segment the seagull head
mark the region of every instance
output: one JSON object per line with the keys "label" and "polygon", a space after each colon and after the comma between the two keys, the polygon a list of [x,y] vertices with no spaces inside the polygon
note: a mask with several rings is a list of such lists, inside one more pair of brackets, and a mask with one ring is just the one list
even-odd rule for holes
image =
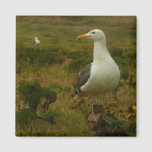
{"label": "seagull head", "polygon": [[106,39],[105,36],[104,32],[98,29],[93,29],[95,30],[92,30],[85,34],[79,36],[75,39],[77,40],[90,39],[96,41],[101,41]]}

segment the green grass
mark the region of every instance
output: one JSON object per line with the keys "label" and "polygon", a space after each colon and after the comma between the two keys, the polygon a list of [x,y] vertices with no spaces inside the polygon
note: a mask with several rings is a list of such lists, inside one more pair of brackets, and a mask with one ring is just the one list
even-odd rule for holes
{"label": "green grass", "polygon": [[[26,82],[31,81],[37,81],[42,87],[51,88],[57,92],[57,100],[49,105],[49,109],[51,118],[55,123],[51,124],[45,119],[36,118],[23,128],[18,123],[18,119],[16,122],[16,135],[21,136],[40,136],[44,135],[49,136],[88,136],[107,135],[102,132],[99,127],[99,131],[94,129],[96,125],[88,123],[87,118],[91,111],[90,100],[88,99],[76,109],[70,109],[69,107],[74,104],[71,101],[71,94],[73,93],[77,75],[82,67],[92,60],[92,56],[93,42],[89,40],[77,41],[75,39],[78,35],[83,34],[93,29],[98,28],[105,32],[107,40],[107,46],[109,51],[112,55],[119,66],[121,71],[127,69],[129,73],[129,77],[133,74],[133,83],[136,84],[136,17],[105,17],[94,16],[89,17],[85,16],[79,17],[62,17],[58,16],[56,17],[40,16],[36,17],[32,16],[27,17],[25,16],[17,16],[16,29],[16,113],[20,112],[24,109],[30,108],[24,101],[19,93],[19,85],[20,81]],[[129,78],[125,80],[121,77],[121,83],[117,90],[117,107],[114,114],[119,120],[123,120],[126,122],[124,130],[126,131],[126,126],[134,130],[128,129],[127,135],[133,136],[137,135],[134,128],[134,120],[127,118],[128,112],[127,114],[128,107],[136,104],[136,86],[129,87]],[[94,98],[96,105],[103,105],[106,114],[106,106],[103,102],[102,95]],[[106,96],[107,103],[115,102],[114,94],[110,91]],[[41,42],[41,46],[33,46],[34,36],[37,36]],[[43,115],[46,111],[42,111],[39,104],[37,111],[37,115]],[[119,121],[119,128],[124,124]],[[59,115],[54,118],[52,113]],[[119,50],[119,53],[113,53],[118,50]],[[47,120],[49,116],[46,114]],[[44,101],[41,98],[41,103]],[[111,109],[110,113],[114,112]],[[108,129],[107,126],[103,129]],[[118,130],[114,128],[109,128],[112,129]],[[86,52],[88,56],[85,56]],[[130,123],[132,127],[129,127]],[[115,135],[112,132],[111,135]]]}

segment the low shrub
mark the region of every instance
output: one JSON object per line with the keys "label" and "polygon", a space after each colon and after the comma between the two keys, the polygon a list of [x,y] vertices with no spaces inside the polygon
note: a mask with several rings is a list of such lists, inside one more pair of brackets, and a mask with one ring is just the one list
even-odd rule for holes
{"label": "low shrub", "polygon": [[27,48],[25,54],[26,58],[29,59],[30,64],[31,63],[36,63],[38,59],[39,55],[40,57],[40,51],[42,51],[38,48]]}
{"label": "low shrub", "polygon": [[96,135],[99,136],[128,136],[128,126],[126,121],[125,120],[121,120],[117,119],[114,115],[108,112],[108,111],[103,110],[99,113],[101,113],[100,117],[98,121],[95,125],[94,127],[94,131],[96,131]]}
{"label": "low shrub", "polygon": [[84,67],[86,65],[92,62],[92,58],[90,57],[86,59],[82,58],[77,59],[77,58],[72,60],[69,64],[67,68],[69,69],[67,70],[73,71],[77,71]]}
{"label": "low shrub", "polygon": [[136,87],[136,81],[133,81],[131,85],[134,87]]}
{"label": "low shrub", "polygon": [[136,57],[136,52],[128,52],[126,55],[128,58],[135,59]]}
{"label": "low shrub", "polygon": [[42,50],[39,49],[41,48],[23,48],[21,47],[16,50],[18,50],[17,53],[17,57],[16,55],[17,61],[18,61],[22,62],[23,60],[27,62],[27,61],[31,63],[32,64],[40,64],[42,65],[49,64],[49,65],[53,63],[58,63],[60,64],[64,62],[65,61],[65,57],[68,56],[67,50],[61,47],[53,46],[55,47],[47,48],[46,48]]}
{"label": "low shrub", "polygon": [[36,119],[37,115],[36,117],[36,113],[35,110],[31,109],[24,109],[21,111],[16,113],[16,124],[20,126],[21,128],[25,128],[27,126],[35,119]]}
{"label": "low shrub", "polygon": [[116,56],[121,57],[123,53],[123,50],[119,48],[112,48],[111,53],[111,54],[113,57]]}
{"label": "low shrub", "polygon": [[32,82],[21,82],[19,86],[19,91],[22,99],[23,99],[25,103],[29,105],[31,109],[36,110],[38,105],[40,102],[40,100],[43,94],[42,89],[39,83],[38,83],[34,81]]}
{"label": "low shrub", "polygon": [[39,58],[39,63],[42,64],[42,65],[55,63],[55,61],[56,53],[48,51],[49,50],[45,50],[45,52],[44,50],[42,54]]}
{"label": "low shrub", "polygon": [[122,69],[121,73],[121,77],[126,81],[128,79],[129,75],[128,69]]}
{"label": "low shrub", "polygon": [[39,58],[39,63],[43,65],[46,64],[58,63],[60,64],[64,62],[65,61],[65,57],[67,53],[66,52],[65,50],[60,48],[61,47],[57,48],[56,47],[54,48],[50,48],[43,50],[43,51],[40,57]]}
{"label": "low shrub", "polygon": [[49,88],[43,88],[43,97],[51,102],[52,102],[56,101],[57,97],[57,93],[51,89]]}
{"label": "low shrub", "polygon": [[36,63],[38,59],[38,58],[40,55],[40,49],[38,48],[20,48],[18,52],[16,57],[19,62],[21,60],[28,61],[31,63]]}
{"label": "low shrub", "polygon": [[128,65],[128,60],[125,58],[123,58],[116,56],[115,55],[114,59],[118,65],[119,65],[124,67]]}
{"label": "low shrub", "polygon": [[45,98],[46,99],[44,105],[43,103],[43,107],[46,111],[47,109],[48,111],[49,105],[50,104],[56,101],[57,97],[57,93],[51,89],[49,88],[43,88],[43,98]]}
{"label": "low shrub", "polygon": [[52,124],[56,123],[55,122],[55,118],[59,116],[59,114],[55,112],[51,111],[46,112],[45,114],[43,114],[42,118],[46,121],[47,121]]}

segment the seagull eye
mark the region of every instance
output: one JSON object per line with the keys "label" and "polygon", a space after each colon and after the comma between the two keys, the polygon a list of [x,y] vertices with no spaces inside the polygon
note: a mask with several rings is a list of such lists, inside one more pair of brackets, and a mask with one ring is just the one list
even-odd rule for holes
{"label": "seagull eye", "polygon": [[95,34],[95,32],[92,32],[92,34]]}

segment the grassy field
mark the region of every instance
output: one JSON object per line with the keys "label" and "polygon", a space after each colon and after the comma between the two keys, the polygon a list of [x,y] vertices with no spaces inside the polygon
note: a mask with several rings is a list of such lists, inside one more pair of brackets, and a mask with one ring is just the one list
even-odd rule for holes
{"label": "grassy field", "polygon": [[[17,16],[16,19],[16,135],[19,136],[120,136],[136,136],[136,111],[131,107],[136,105],[136,17],[115,17],[83,16],[70,17],[64,16],[60,17],[60,16],[51,17],[47,16]],[[104,31],[107,39],[107,46],[110,53],[117,63],[121,71],[121,78],[119,86],[115,92],[109,92],[106,96],[106,103],[103,103],[102,96],[95,97],[94,100],[96,104],[96,110],[102,114],[103,116],[98,123],[89,123],[87,119],[88,116],[91,112],[91,108],[89,99],[75,109],[68,108],[75,103],[71,103],[71,95],[74,91],[74,87],[76,82],[76,77],[83,66],[92,61],[93,42],[89,40],[76,41],[76,37],[89,31],[98,28]],[[42,90],[48,88],[55,92],[57,96],[49,105],[45,110],[43,105],[46,101],[46,96],[41,96],[37,107],[32,111],[24,111],[31,108],[29,103],[35,100],[31,97],[26,100],[23,92],[27,82],[35,83]],[[41,46],[34,46],[33,44],[35,35],[41,40]],[[107,118],[108,123],[104,122],[107,113],[112,115]],[[28,95],[30,96],[30,91]]]}

